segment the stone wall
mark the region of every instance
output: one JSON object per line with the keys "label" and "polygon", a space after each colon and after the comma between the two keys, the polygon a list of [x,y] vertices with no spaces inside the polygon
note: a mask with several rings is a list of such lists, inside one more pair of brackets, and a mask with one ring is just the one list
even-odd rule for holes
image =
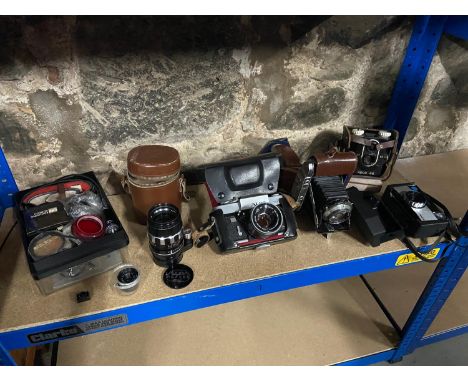
{"label": "stone wall", "polygon": [[[184,165],[189,166],[256,153],[268,139],[287,136],[295,149],[302,154],[326,145],[330,138],[340,133],[343,125],[377,125],[383,123],[393,87],[411,32],[411,18],[390,16],[278,17],[244,17],[0,17],[0,87],[0,141],[20,187],[25,187],[70,173],[94,169],[104,181],[124,172],[126,155],[130,148],[138,144],[163,143],[176,147],[180,152]],[[401,152],[402,156],[420,155],[468,147],[468,47],[466,43],[444,36],[432,66]]]}

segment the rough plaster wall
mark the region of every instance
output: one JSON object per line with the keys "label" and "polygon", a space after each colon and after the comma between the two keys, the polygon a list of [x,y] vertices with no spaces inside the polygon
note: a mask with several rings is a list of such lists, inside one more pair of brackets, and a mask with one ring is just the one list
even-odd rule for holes
{"label": "rough plaster wall", "polygon": [[[327,144],[330,138],[340,133],[343,125],[377,125],[383,122],[393,86],[411,31],[411,20],[403,17],[383,16],[337,17],[142,17],[138,18],[108,17],[0,18],[0,38],[7,43],[0,46],[0,141],[21,188],[70,173],[93,169],[104,179],[124,173],[127,150],[138,144],[162,143],[177,147],[186,166],[256,153],[268,139],[287,136],[295,149],[303,155]],[[465,81],[468,76],[468,47],[464,44],[444,37],[430,72],[402,151],[403,157],[468,147],[467,117],[468,91]]]}

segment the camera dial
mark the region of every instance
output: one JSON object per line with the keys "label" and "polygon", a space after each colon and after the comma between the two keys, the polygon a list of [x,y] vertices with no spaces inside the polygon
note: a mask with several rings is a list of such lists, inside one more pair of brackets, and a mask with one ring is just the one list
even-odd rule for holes
{"label": "camera dial", "polygon": [[407,201],[412,208],[419,209],[425,207],[427,203],[427,199],[426,198],[422,193],[415,191],[410,191],[406,192],[405,197]]}
{"label": "camera dial", "polygon": [[254,237],[265,238],[273,235],[279,232],[283,225],[283,214],[281,210],[276,206],[270,203],[261,203],[252,209],[250,217],[250,225],[249,223],[250,232]]}

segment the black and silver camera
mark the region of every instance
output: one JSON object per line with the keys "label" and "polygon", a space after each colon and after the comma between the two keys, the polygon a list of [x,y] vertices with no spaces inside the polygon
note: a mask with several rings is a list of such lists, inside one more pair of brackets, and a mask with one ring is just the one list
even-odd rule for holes
{"label": "black and silver camera", "polygon": [[205,178],[207,187],[213,206],[213,210],[210,214],[211,227],[215,241],[223,252],[263,247],[297,237],[295,216],[292,208],[284,197],[277,192],[280,170],[280,163],[279,156],[275,154],[267,154],[256,157],[220,163],[205,168]]}
{"label": "black and silver camera", "polygon": [[310,204],[312,208],[312,214],[314,218],[317,232],[324,234],[350,229],[350,224],[351,214],[353,206],[350,200],[342,180],[341,176],[317,176],[312,178],[310,190]]}
{"label": "black and silver camera", "polygon": [[387,179],[390,174],[397,154],[398,130],[389,130],[369,128],[356,128],[345,126],[343,131],[342,146],[345,151],[352,151],[356,153],[358,160],[358,165],[355,174],[362,176]]}
{"label": "black and silver camera", "polygon": [[413,183],[408,183],[404,184],[388,185],[381,199],[387,210],[403,229],[406,236],[417,238],[424,238],[438,235],[445,231],[449,223],[449,218],[439,202],[429,195],[425,194],[421,189]]}
{"label": "black and silver camera", "polygon": [[356,167],[356,157],[354,153],[350,152],[339,152],[332,148],[329,152],[313,155],[308,161],[304,162],[297,172],[296,177],[291,187],[291,195],[295,201],[299,210],[304,202],[313,217],[316,229],[319,233],[326,234],[342,230],[349,230],[352,207],[352,203],[349,199],[346,189],[344,179],[353,173]]}

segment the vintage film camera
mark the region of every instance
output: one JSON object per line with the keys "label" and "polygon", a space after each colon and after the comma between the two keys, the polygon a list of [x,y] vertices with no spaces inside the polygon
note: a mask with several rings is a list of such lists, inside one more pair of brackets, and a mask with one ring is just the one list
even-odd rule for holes
{"label": "vintage film camera", "polygon": [[[352,206],[345,187],[345,181],[355,171],[357,162],[356,155],[352,152],[338,152],[336,148],[331,148],[327,153],[319,153],[313,156],[301,165],[297,156],[288,144],[278,144],[271,147],[272,151],[281,154],[285,169],[282,173],[283,178],[280,182],[284,191],[290,194],[296,203],[296,209],[300,209],[304,203],[311,214],[318,232],[326,235],[333,232],[343,230],[349,230]],[[291,184],[291,172],[295,174]]]}
{"label": "vintage film camera", "polygon": [[341,147],[344,151],[353,151],[357,154],[358,163],[355,174],[363,177],[380,178],[384,180],[390,176],[392,168],[397,156],[398,131],[394,130],[388,130],[373,128],[356,128],[344,126]]}
{"label": "vintage film camera", "polygon": [[[447,208],[437,200],[424,192],[413,183],[398,184],[388,185],[380,200],[375,196],[367,192],[362,192],[353,187],[348,191],[354,206],[353,221],[359,229],[368,243],[374,246],[393,239],[399,239],[420,259],[427,262],[433,262],[437,260],[432,256],[428,256],[440,241],[445,237],[450,240],[449,233],[456,234],[457,228],[451,215]],[[425,238],[438,235],[438,239],[422,254],[408,237]]]}
{"label": "vintage film camera", "polygon": [[214,239],[222,252],[263,247],[296,238],[296,223],[294,213],[286,198],[277,192],[280,172],[280,160],[278,155],[272,154],[267,154],[251,158],[214,164],[205,168],[205,178],[207,187],[213,207],[210,217]]}
{"label": "vintage film camera", "polygon": [[448,212],[444,206],[434,198],[424,193],[418,186],[413,183],[388,185],[382,197],[382,202],[393,217],[403,228],[406,236],[417,238],[424,238],[438,235],[446,230],[449,222]]}

